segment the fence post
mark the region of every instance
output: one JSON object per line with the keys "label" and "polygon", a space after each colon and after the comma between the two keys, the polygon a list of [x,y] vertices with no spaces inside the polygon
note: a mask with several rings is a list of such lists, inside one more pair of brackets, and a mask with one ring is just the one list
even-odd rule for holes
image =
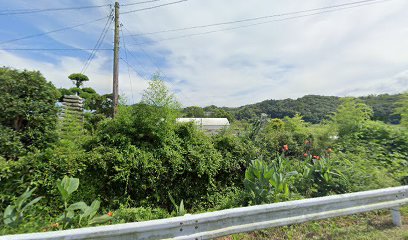
{"label": "fence post", "polygon": [[400,227],[402,226],[401,215],[399,208],[392,208],[391,210],[392,220],[394,225]]}

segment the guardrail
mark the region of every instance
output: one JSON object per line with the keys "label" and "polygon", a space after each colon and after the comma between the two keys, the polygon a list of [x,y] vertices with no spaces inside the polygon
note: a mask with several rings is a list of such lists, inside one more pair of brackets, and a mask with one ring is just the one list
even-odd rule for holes
{"label": "guardrail", "polygon": [[399,207],[408,203],[408,186],[397,187],[338,195],[293,201],[237,208],[186,216],[149,221],[103,226],[84,228],[51,232],[2,236],[0,239],[14,240],[33,239],[119,239],[123,240],[132,239],[208,239],[232,234],[257,230],[273,227],[281,226],[334,217],[348,215],[382,209],[391,209],[394,225],[401,226],[401,218]]}

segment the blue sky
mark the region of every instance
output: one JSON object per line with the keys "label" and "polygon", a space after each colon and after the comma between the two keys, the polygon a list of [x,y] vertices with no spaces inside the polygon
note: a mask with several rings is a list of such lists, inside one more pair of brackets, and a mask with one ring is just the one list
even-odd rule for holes
{"label": "blue sky", "polygon": [[[238,106],[268,99],[296,98],[308,94],[347,96],[402,92],[408,90],[408,1],[402,0],[379,1],[375,4],[289,20],[272,22],[255,26],[188,37],[182,36],[249,24],[243,23],[147,35],[139,35],[144,33],[258,17],[282,13],[323,7],[352,2],[352,0],[310,0],[306,1],[290,0],[190,0],[177,4],[122,15],[121,20],[130,68],[122,60],[120,67],[120,93],[126,95],[129,103],[138,102],[151,76],[158,71],[184,106],[195,105],[204,106],[212,104],[220,106]],[[16,15],[1,15],[4,11],[12,9],[38,9],[110,4],[114,1],[101,0],[73,1],[64,0],[12,1],[0,0],[2,8],[0,12],[0,42],[87,22],[107,16],[110,11],[108,6],[101,8]],[[81,71],[91,51],[20,51],[0,50],[0,65],[23,69],[38,70],[58,87],[72,87],[71,82],[66,78],[69,74]],[[106,22],[102,20],[73,29],[0,45],[0,49],[13,48],[93,48]],[[109,93],[112,88],[112,51],[99,51],[86,72],[92,81],[86,84],[101,93]],[[121,12],[168,3],[175,0],[161,0],[151,3],[121,7]],[[100,48],[112,48],[113,32],[111,28]],[[121,57],[127,59],[122,41]],[[119,3],[126,4],[142,1],[128,0]],[[258,23],[266,20],[260,20],[249,23]]]}

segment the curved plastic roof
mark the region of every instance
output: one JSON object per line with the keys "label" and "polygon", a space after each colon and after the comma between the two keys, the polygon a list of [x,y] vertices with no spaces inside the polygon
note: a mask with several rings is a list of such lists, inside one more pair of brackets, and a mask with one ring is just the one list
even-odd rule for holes
{"label": "curved plastic roof", "polygon": [[230,124],[227,118],[177,118],[176,122],[193,122],[197,124],[197,125],[208,126],[225,126],[230,125]]}

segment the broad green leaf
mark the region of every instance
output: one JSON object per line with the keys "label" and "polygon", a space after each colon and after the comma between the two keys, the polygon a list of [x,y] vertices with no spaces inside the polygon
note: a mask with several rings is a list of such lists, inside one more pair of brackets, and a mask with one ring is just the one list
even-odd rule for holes
{"label": "broad green leaf", "polygon": [[60,193],[63,200],[63,201],[67,201],[69,196],[67,191],[65,189],[63,185],[62,181],[58,181],[57,183],[57,187]]}
{"label": "broad green leaf", "polygon": [[89,225],[100,224],[104,223],[112,219],[113,218],[107,215],[103,215],[101,216],[95,217],[91,219],[88,223]]}
{"label": "broad green leaf", "polygon": [[179,215],[181,215],[181,216],[185,215],[184,203],[182,199],[180,204],[179,211]]}
{"label": "broad green leaf", "polygon": [[169,193],[169,197],[172,203],[176,210],[177,212],[178,210],[178,206],[173,198],[169,192],[168,195]]}
{"label": "broad green leaf", "polygon": [[90,210],[91,208],[91,213],[89,215],[90,218],[92,219],[96,214],[100,207],[100,201],[96,200],[95,200],[91,203]]}
{"label": "broad green leaf", "polygon": [[75,191],[78,189],[79,183],[79,179],[77,178],[69,178],[68,185],[65,189],[68,193],[70,195]]}
{"label": "broad green leaf", "polygon": [[26,204],[22,210],[22,213],[24,211],[29,207],[33,205],[43,198],[44,197],[38,197],[36,198],[27,204]]}
{"label": "broad green leaf", "polygon": [[75,215],[74,211],[68,211],[66,215],[68,217],[66,218],[72,219]]}
{"label": "broad green leaf", "polygon": [[91,219],[94,217],[98,210],[100,206],[100,202],[98,200],[94,200],[90,206],[86,208],[84,212],[81,216],[83,218],[87,218],[88,216],[90,220]]}
{"label": "broad green leaf", "polygon": [[13,206],[9,205],[5,210],[4,212],[3,219],[4,224],[8,225],[12,224],[17,220],[17,216],[15,210],[15,206]]}
{"label": "broad green leaf", "polygon": [[82,202],[77,202],[70,205],[67,209],[69,211],[81,210],[84,211],[88,208],[88,205],[84,202],[80,201]]}
{"label": "broad green leaf", "polygon": [[15,207],[11,205],[7,205],[9,206],[5,209],[3,216],[5,218],[10,216],[14,213],[12,212],[15,212]]}
{"label": "broad green leaf", "polygon": [[27,189],[23,194],[19,196],[15,202],[15,205],[17,209],[21,209],[24,203],[32,194],[35,189],[35,188],[30,191],[28,187]]}

